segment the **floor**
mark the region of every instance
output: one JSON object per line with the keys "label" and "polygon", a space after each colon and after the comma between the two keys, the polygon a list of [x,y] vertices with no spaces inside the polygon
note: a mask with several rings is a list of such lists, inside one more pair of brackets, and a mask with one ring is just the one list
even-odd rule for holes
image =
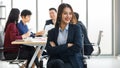
{"label": "floor", "polygon": [[[120,59],[118,59],[114,57],[92,57],[89,59],[87,59],[87,62],[88,68],[120,68]],[[20,68],[15,64],[9,64],[9,63],[4,61],[0,61],[0,68]],[[45,60],[44,59],[44,61],[45,61]],[[45,64],[44,63],[44,65],[45,65]]]}
{"label": "floor", "polygon": [[96,58],[92,58],[87,60],[88,68],[120,68],[120,59],[119,59],[115,57],[94,57]]}

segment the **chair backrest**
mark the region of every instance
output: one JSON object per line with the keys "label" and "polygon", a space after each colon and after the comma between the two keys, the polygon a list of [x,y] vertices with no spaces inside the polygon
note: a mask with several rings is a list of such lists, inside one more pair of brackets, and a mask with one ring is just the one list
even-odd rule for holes
{"label": "chair backrest", "polygon": [[2,26],[0,24],[0,47],[3,47],[4,41],[4,31]]}
{"label": "chair backrest", "polygon": [[102,36],[103,31],[100,30],[98,36],[98,40],[95,46],[96,48],[97,46],[97,53],[93,53],[92,56],[96,56],[100,55],[101,51],[100,44]]}
{"label": "chair backrest", "polygon": [[100,44],[103,31],[100,30],[99,32],[97,44],[99,47]]}

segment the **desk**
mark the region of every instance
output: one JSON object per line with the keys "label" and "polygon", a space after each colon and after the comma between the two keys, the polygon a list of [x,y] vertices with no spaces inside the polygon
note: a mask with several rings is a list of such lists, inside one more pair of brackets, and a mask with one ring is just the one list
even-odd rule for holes
{"label": "desk", "polygon": [[26,39],[22,40],[16,40],[11,43],[12,44],[24,44],[30,46],[36,46],[36,50],[30,62],[28,67],[31,68],[33,63],[34,63],[34,61],[39,52],[40,48],[41,50],[40,56],[45,48],[47,39],[48,38],[39,37],[37,38],[30,39],[28,40],[29,39],[25,40]]}

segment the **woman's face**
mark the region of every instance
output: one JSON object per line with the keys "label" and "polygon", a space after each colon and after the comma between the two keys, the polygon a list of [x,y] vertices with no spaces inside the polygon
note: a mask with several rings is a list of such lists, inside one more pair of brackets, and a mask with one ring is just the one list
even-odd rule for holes
{"label": "woman's face", "polygon": [[67,24],[71,21],[72,17],[72,12],[70,8],[66,7],[66,9],[65,7],[62,14],[62,18],[61,22]]}

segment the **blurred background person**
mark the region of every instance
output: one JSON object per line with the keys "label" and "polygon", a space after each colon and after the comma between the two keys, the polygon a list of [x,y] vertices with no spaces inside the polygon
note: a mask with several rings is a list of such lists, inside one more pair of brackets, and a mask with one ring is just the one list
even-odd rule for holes
{"label": "blurred background person", "polygon": [[88,55],[88,56],[92,54],[93,50],[94,52],[93,46],[90,41],[88,35],[87,30],[84,24],[80,21],[79,20],[79,14],[76,12],[74,12],[75,15],[77,19],[78,23],[77,23],[81,28],[84,41],[83,45],[84,43],[84,50],[83,48],[84,52],[83,50],[84,55]]}
{"label": "blurred background person", "polygon": [[[30,20],[30,18],[32,14],[30,10],[25,10],[27,9],[23,10],[21,13],[21,17],[22,19],[17,25],[17,27],[21,35],[26,34],[24,33],[29,33],[31,34],[27,37],[34,37],[38,35],[39,34],[33,33],[31,31],[30,32],[26,23],[28,23]],[[35,51],[35,50],[34,46],[29,46],[22,44],[21,43],[21,48],[26,50],[29,51],[28,57],[29,55],[29,61],[26,61],[29,63]],[[35,62],[36,66],[39,67],[40,65],[39,60],[38,62],[38,57],[36,57]],[[41,32],[41,34],[42,34],[42,33]],[[23,52],[24,52],[24,51],[23,50]],[[27,65],[28,67],[28,64]]]}
{"label": "blurred background person", "polygon": [[46,35],[47,33],[50,29],[51,29],[55,27],[57,15],[57,10],[55,8],[51,8],[49,9],[49,13],[50,19],[48,21],[47,19],[44,27],[45,32],[46,30]]}
{"label": "blurred background person", "polygon": [[17,26],[19,30],[20,34],[24,34],[28,32],[30,32],[30,37],[34,37],[37,36],[45,34],[44,33],[44,31],[40,31],[35,33],[31,32],[31,29],[28,29],[27,22],[28,24],[31,18],[32,13],[30,12],[32,11],[26,9],[21,12],[21,16],[22,20],[20,20],[20,21],[17,25]]}

